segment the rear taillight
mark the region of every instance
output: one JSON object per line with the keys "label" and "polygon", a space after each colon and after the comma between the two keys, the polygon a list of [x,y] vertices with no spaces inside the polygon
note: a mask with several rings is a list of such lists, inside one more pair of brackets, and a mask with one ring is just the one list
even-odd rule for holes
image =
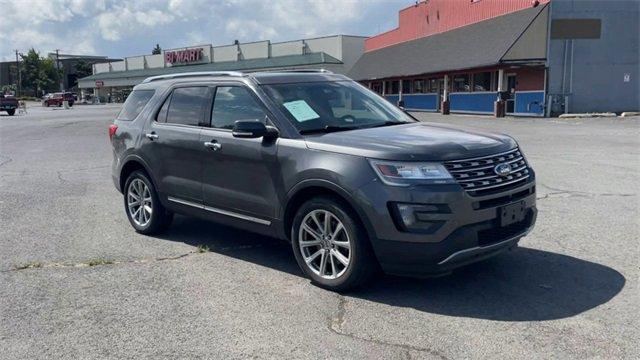
{"label": "rear taillight", "polygon": [[108,130],[109,136],[110,141],[115,134],[117,130],[118,126],[115,124],[110,124]]}

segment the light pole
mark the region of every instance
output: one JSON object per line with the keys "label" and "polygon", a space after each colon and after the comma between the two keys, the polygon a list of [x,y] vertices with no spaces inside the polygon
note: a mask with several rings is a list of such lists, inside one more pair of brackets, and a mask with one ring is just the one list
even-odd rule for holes
{"label": "light pole", "polygon": [[19,59],[19,54],[17,48],[15,51],[16,60],[17,76],[17,82],[16,97],[19,97],[21,92],[21,73]]}
{"label": "light pole", "polygon": [[62,92],[64,92],[63,73],[61,76],[60,72],[59,53],[59,49],[55,49],[56,55],[56,69],[58,73],[58,76],[60,76],[59,83],[61,93]]}

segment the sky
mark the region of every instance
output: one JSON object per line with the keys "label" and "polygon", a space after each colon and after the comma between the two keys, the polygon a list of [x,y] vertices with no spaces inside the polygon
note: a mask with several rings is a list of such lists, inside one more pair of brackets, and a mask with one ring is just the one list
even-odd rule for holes
{"label": "sky", "polygon": [[234,41],[247,42],[262,40],[282,41],[337,34],[361,35],[370,36],[396,27],[398,19],[397,11],[416,2],[412,0],[158,0],[0,0],[0,8],[3,14],[0,23],[0,60],[15,60],[15,48],[24,54],[32,47],[44,55],[57,49],[66,54],[101,55],[117,58],[150,53],[157,42],[164,49],[202,44],[225,45]]}

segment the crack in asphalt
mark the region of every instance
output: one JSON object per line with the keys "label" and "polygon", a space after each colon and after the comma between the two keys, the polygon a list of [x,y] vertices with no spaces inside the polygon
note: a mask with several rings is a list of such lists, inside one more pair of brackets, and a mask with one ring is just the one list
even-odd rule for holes
{"label": "crack in asphalt", "polygon": [[74,263],[62,261],[63,262],[55,262],[43,263],[35,261],[33,262],[20,265],[17,265],[10,269],[0,270],[0,273],[14,272],[32,269],[59,268],[78,268],[124,264],[139,264],[166,261],[178,260],[191,255],[205,254],[209,252],[221,251],[225,252],[250,249],[261,247],[264,246],[261,244],[256,244],[252,245],[239,245],[216,248],[206,251],[195,250],[185,253],[179,255],[163,257],[122,260],[117,260],[106,258],[95,258],[88,260]]}
{"label": "crack in asphalt", "polygon": [[544,200],[550,198],[558,198],[581,197],[585,198],[596,197],[628,197],[637,196],[637,194],[629,193],[594,193],[562,189],[549,186],[539,182],[539,185],[553,191],[542,196],[537,197],[536,200]]}
{"label": "crack in asphalt", "polygon": [[10,157],[5,155],[0,155],[0,166],[2,166],[9,163],[13,161],[14,160]]}
{"label": "crack in asphalt", "polygon": [[77,268],[92,267],[123,264],[147,263],[167,261],[178,260],[194,254],[200,254],[196,251],[189,252],[174,256],[151,258],[136,259],[128,260],[113,260],[106,258],[98,258],[75,263],[65,262],[58,262],[44,263],[34,262],[16,266],[10,269],[0,271],[2,273],[14,272],[33,269],[60,268]]}
{"label": "crack in asphalt", "polygon": [[102,169],[107,168],[110,166],[108,165],[103,165],[101,166],[92,167],[86,168],[77,168],[66,170],[60,170],[56,171],[57,177],[62,183],[67,183],[70,181],[63,177],[63,174],[68,173],[86,171]]}
{"label": "crack in asphalt", "polygon": [[433,349],[420,347],[408,344],[402,344],[375,339],[368,338],[355,334],[344,331],[343,326],[345,322],[347,299],[343,296],[338,294],[337,297],[338,300],[337,311],[332,317],[328,318],[328,329],[335,334],[377,345],[397,348],[403,350],[408,359],[412,358],[411,351],[425,353],[427,353],[440,359],[449,360],[445,355],[438,351]]}

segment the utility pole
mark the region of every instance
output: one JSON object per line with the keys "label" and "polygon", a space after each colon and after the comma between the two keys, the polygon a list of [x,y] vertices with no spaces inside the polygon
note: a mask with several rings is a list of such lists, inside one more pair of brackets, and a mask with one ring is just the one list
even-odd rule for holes
{"label": "utility pole", "polygon": [[16,97],[19,97],[21,93],[21,73],[19,59],[19,54],[17,48],[15,51],[16,60],[17,76],[17,84]]}
{"label": "utility pole", "polygon": [[58,74],[59,77],[60,75],[59,83],[61,93],[62,92],[64,92],[63,73],[61,76],[60,72],[59,53],[59,49],[55,49],[56,55],[56,67]]}

